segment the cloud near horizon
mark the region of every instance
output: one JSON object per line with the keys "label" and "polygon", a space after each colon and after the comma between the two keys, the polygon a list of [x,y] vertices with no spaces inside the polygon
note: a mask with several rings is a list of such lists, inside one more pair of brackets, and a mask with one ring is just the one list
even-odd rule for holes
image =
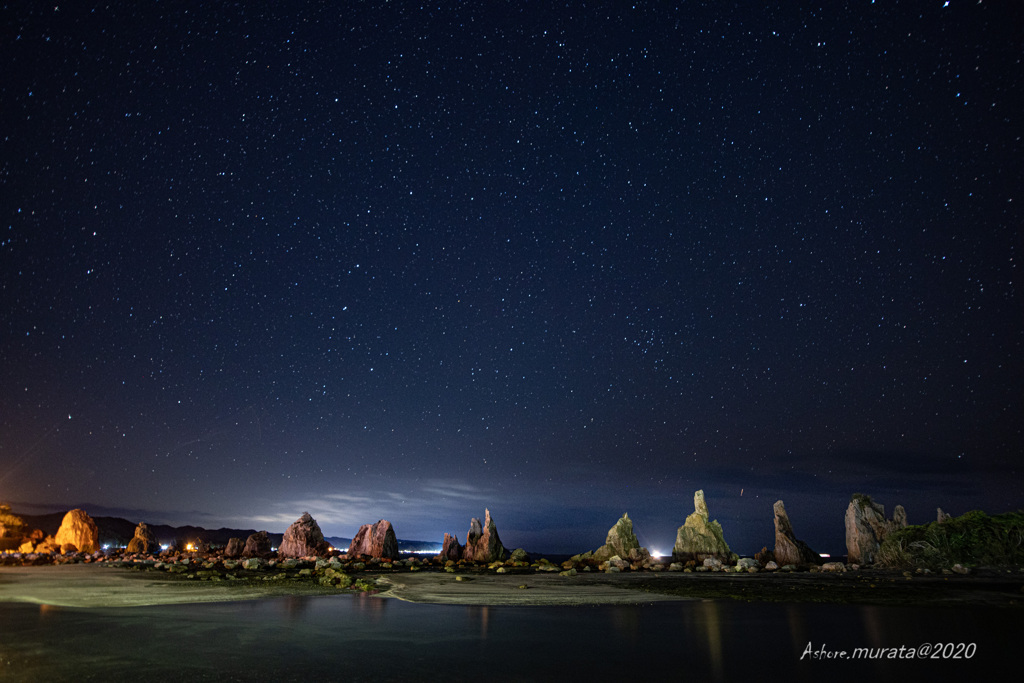
{"label": "cloud near horizon", "polygon": [[453,532],[452,524],[468,527],[470,517],[483,517],[485,500],[490,506],[500,505],[503,499],[492,491],[466,483],[431,479],[405,490],[378,488],[356,492],[334,491],[292,499],[272,504],[273,511],[235,518],[240,522],[263,524],[283,529],[292,523],[304,512],[310,512],[326,535],[348,537],[354,535],[362,524],[371,524],[381,519],[390,520],[399,536],[419,540],[442,540],[444,531]]}

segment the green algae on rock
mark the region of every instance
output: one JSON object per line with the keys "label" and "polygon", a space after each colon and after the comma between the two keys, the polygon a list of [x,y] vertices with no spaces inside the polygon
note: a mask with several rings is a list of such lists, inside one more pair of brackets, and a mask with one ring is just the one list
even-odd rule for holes
{"label": "green algae on rock", "polygon": [[719,521],[710,521],[703,490],[697,490],[694,495],[694,503],[695,511],[687,517],[683,526],[679,527],[672,557],[675,562],[695,561],[700,563],[709,558],[714,558],[726,563],[732,563],[736,557],[724,539],[724,533]]}

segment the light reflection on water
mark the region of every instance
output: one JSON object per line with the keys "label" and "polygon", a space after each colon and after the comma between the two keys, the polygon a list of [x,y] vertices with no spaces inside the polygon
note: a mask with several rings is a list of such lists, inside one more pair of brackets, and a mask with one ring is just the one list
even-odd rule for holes
{"label": "light reflection on water", "polygon": [[[141,673],[164,680],[359,680],[408,680],[411,675],[424,680],[577,680],[582,676],[628,676],[632,678],[673,672],[687,679],[726,681],[752,675],[810,681],[826,676],[842,679],[858,675],[960,678],[977,672],[982,665],[1009,661],[1023,632],[1015,611],[984,609],[929,609],[805,604],[789,605],[702,601],[583,607],[504,607],[416,605],[362,594],[325,597],[289,597],[247,602],[87,610],[0,603],[0,680],[134,680]],[[808,641],[833,651],[863,647],[915,646],[923,642],[978,642],[978,653],[972,661],[800,661]]]}

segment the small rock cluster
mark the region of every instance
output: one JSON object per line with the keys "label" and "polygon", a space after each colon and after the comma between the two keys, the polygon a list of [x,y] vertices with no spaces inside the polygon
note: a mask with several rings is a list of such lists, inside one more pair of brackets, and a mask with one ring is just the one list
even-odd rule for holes
{"label": "small rock cluster", "polygon": [[467,540],[465,547],[459,544],[457,536],[446,533],[443,542],[442,550],[438,557],[443,558],[447,561],[457,562],[463,560],[470,562],[488,563],[499,562],[505,559],[508,553],[502,544],[489,510],[485,508],[485,519],[483,523],[477,518],[471,518],[470,528],[466,536]]}

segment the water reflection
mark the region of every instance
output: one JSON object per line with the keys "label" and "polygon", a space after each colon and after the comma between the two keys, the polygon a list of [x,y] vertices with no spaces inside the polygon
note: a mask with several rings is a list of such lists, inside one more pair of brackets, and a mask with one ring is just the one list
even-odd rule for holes
{"label": "water reflection", "polygon": [[641,618],[642,612],[638,611],[634,606],[627,605],[623,606],[611,606],[611,619],[612,625],[620,640],[635,645],[641,638]]}
{"label": "water reflection", "polygon": [[[776,678],[812,680],[828,674],[849,678],[858,672],[884,679],[905,670],[906,662],[870,661],[844,663],[800,661],[807,642],[833,650],[909,646],[924,642],[975,642],[989,664],[1013,653],[1023,632],[1015,611],[763,604],[704,601],[594,607],[507,607],[419,605],[362,594],[325,597],[291,597],[250,602],[86,610],[22,604],[0,604],[0,660],[10,662],[0,675],[18,670],[24,680],[66,680],[87,668],[96,679],[123,680],[123,672],[137,667],[181,681],[182,652],[189,653],[188,673],[199,679],[300,680],[311,678],[379,680],[383,661],[391,678],[414,677],[428,671],[451,671],[450,653],[458,651],[461,672],[488,672],[488,680],[515,680],[516,674],[537,680],[575,680],[583,677],[632,676],[639,670],[686,672],[687,678],[727,681],[768,671]],[[969,672],[962,663],[939,662],[938,673]],[[495,669],[494,662],[520,662],[522,669]],[[915,661],[915,676],[929,673],[931,664]]]}
{"label": "water reflection", "polygon": [[40,620],[44,620],[49,616],[53,616],[64,608],[52,605],[41,604],[37,607],[39,607],[39,614]]}
{"label": "water reflection", "polygon": [[725,680],[724,665],[724,646],[722,630],[720,602],[704,601],[695,605],[694,611],[698,618],[698,622],[703,621],[708,653],[710,661],[712,679],[716,681]]}
{"label": "water reflection", "polygon": [[488,632],[491,610],[491,606],[484,606],[472,605],[466,607],[466,612],[467,618],[471,624],[473,623],[478,624],[477,632],[481,640],[486,640],[488,636]]}

